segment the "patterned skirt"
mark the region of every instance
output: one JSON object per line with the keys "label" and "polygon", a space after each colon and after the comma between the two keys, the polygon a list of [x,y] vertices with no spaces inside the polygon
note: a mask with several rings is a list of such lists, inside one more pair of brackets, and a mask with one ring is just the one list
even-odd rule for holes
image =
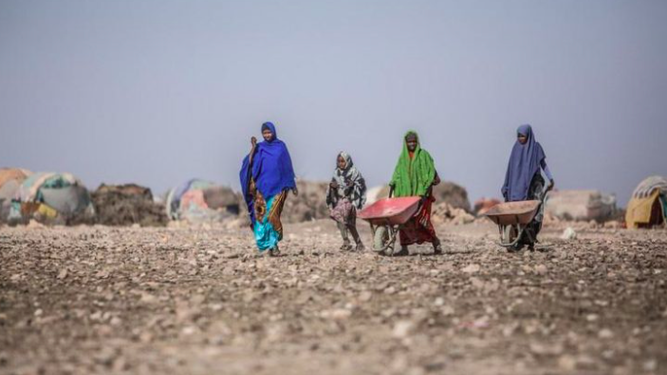
{"label": "patterned skirt", "polygon": [[414,244],[430,243],[434,241],[436,237],[435,230],[431,221],[431,214],[432,204],[435,200],[431,194],[424,202],[418,214],[405,224],[399,232],[401,246],[406,246]]}
{"label": "patterned skirt", "polygon": [[253,231],[257,246],[260,252],[276,247],[283,237],[283,227],[281,221],[281,216],[287,195],[287,191],[283,191],[266,199],[255,187],[254,181],[251,181],[250,191],[254,199],[254,211],[256,220],[253,227]]}
{"label": "patterned skirt", "polygon": [[352,226],[356,224],[356,209],[352,203],[347,199],[343,198],[336,203],[335,207],[330,209],[330,216],[333,220],[337,222],[348,226]]}

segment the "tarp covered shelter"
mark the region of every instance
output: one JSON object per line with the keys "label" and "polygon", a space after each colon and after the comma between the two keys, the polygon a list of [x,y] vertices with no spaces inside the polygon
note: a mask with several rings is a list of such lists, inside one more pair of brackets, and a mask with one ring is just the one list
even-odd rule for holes
{"label": "tarp covered shelter", "polygon": [[635,190],[626,210],[626,224],[628,228],[634,228],[651,227],[664,224],[667,220],[667,179],[660,176],[651,176],[640,183]]}
{"label": "tarp covered shelter", "polygon": [[233,190],[227,187],[221,186],[208,181],[197,179],[192,179],[169,191],[165,203],[167,214],[172,220],[186,220],[192,222],[220,221],[230,217],[237,217],[240,209],[239,198]]}
{"label": "tarp covered shelter", "polygon": [[[13,199],[15,193],[20,185],[26,178],[33,173],[25,169],[15,168],[0,168],[0,198],[4,198]],[[15,187],[13,194],[8,194],[7,187]],[[4,186],[10,184],[13,186]]]}
{"label": "tarp covered shelter", "polygon": [[86,210],[93,212],[90,195],[81,181],[69,173],[40,172],[31,175],[22,182],[16,194],[9,218],[26,220],[34,216],[45,219],[53,219],[57,217],[67,219]]}
{"label": "tarp covered shelter", "polygon": [[17,193],[23,181],[33,173],[25,169],[13,168],[0,168],[0,221],[4,221],[7,220],[11,206],[11,201],[15,199]]}

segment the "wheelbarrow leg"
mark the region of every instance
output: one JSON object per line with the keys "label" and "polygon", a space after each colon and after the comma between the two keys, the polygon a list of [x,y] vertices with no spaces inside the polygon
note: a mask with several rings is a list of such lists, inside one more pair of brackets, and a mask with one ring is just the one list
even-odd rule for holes
{"label": "wheelbarrow leg", "polygon": [[515,240],[512,243],[510,249],[512,249],[511,251],[517,252],[521,250],[522,246],[522,237],[524,236],[525,232],[525,226],[523,227],[519,224],[517,224],[516,229],[517,227],[517,232]]}
{"label": "wheelbarrow leg", "polygon": [[[507,225],[503,226],[498,226],[501,233],[501,240],[500,245],[506,248],[511,252],[518,251],[520,250],[519,244],[525,228],[522,228],[521,225],[513,226],[515,225]],[[516,230],[517,233],[512,240],[512,232]]]}
{"label": "wheelbarrow leg", "polygon": [[384,225],[370,225],[373,233],[373,250],[380,254],[392,255],[393,251],[393,244],[395,240],[395,234],[393,230],[393,226],[388,223]]}
{"label": "wheelbarrow leg", "polygon": [[398,232],[397,228],[393,226],[389,226],[390,234],[390,238],[388,242],[388,249],[392,249],[390,251],[390,255],[393,256],[398,255],[398,252],[396,252],[395,245]]}

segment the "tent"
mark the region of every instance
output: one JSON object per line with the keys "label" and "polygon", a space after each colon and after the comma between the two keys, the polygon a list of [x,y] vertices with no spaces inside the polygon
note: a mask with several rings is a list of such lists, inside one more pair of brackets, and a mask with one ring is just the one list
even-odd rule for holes
{"label": "tent", "polygon": [[0,221],[5,221],[8,217],[10,210],[12,201],[15,197],[21,184],[31,173],[31,172],[24,169],[12,168],[0,168]]}
{"label": "tent", "polygon": [[221,221],[227,218],[238,216],[240,209],[239,198],[233,190],[227,187],[221,186],[208,181],[197,179],[191,179],[168,192],[165,203],[167,214],[172,220],[186,220],[192,222]]}
{"label": "tent", "polygon": [[628,228],[642,228],[651,227],[664,224],[667,220],[667,179],[660,176],[651,176],[640,183],[635,190],[626,210],[626,224]]}
{"label": "tent", "polygon": [[33,217],[39,219],[53,219],[60,218],[66,221],[71,218],[86,211],[90,214],[94,214],[89,193],[81,181],[71,174],[67,173],[39,172],[31,175],[24,180],[19,187],[12,205],[9,219],[25,221]]}

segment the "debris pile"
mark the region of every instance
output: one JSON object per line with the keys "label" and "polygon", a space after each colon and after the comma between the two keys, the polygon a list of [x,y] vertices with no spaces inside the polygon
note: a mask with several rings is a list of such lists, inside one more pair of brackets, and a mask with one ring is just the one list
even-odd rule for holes
{"label": "debris pile", "polygon": [[441,224],[439,223],[454,225],[463,225],[471,223],[475,221],[475,217],[464,209],[455,207],[448,203],[438,203],[436,202],[433,207],[432,212],[432,217],[434,224]]}
{"label": "debris pile", "polygon": [[465,188],[455,183],[443,181],[433,189],[433,194],[437,202],[443,202],[447,203],[453,207],[465,210],[467,213],[471,212],[471,206],[468,198],[468,194]]}
{"label": "debris pile", "polygon": [[135,184],[115,185],[108,185],[102,184],[96,191],[92,193],[92,200],[96,210],[96,218],[95,222],[99,224],[113,226],[126,226],[137,224],[144,226],[166,226],[168,219],[164,205],[154,202],[153,195],[150,189]]}
{"label": "debris pile", "polygon": [[501,201],[497,199],[493,198],[485,198],[483,197],[474,202],[474,212],[476,216],[482,216],[492,208],[497,205],[501,203]]}
{"label": "debris pile", "polygon": [[616,213],[616,198],[612,195],[603,193],[596,190],[564,190],[549,193],[546,204],[546,214],[551,215],[561,220],[570,221],[589,221],[594,220],[598,222],[603,222],[612,219]]}
{"label": "debris pile", "polygon": [[560,238],[564,240],[573,240],[577,239],[577,232],[571,227],[567,227],[564,231]]}
{"label": "debris pile", "polygon": [[285,204],[282,217],[284,222],[292,223],[296,223],[320,219],[324,219],[329,217],[329,211],[326,205],[326,196],[327,182],[298,181],[297,184],[299,195],[295,196],[290,192]]}

